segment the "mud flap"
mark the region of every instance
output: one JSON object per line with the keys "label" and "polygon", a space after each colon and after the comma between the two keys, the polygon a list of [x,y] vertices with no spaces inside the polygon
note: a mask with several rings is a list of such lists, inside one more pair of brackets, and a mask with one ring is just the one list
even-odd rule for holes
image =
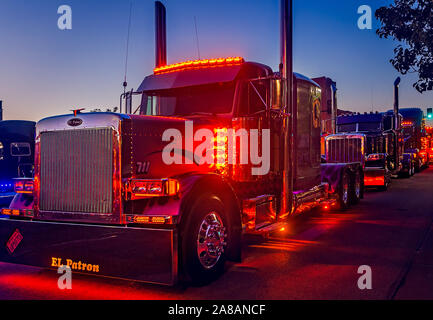
{"label": "mud flap", "polygon": [[81,273],[147,282],[168,285],[174,285],[177,281],[177,229],[153,229],[107,226],[83,225],[43,222],[0,219],[0,261],[10,263],[56,269],[62,265],[69,265],[74,273]]}

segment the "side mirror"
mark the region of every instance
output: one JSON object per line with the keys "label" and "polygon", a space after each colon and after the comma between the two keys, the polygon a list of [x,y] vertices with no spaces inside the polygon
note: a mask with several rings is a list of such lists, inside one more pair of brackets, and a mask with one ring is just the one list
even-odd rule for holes
{"label": "side mirror", "polygon": [[283,90],[282,83],[281,79],[272,79],[270,84],[271,94],[271,109],[276,110],[280,110],[283,106]]}

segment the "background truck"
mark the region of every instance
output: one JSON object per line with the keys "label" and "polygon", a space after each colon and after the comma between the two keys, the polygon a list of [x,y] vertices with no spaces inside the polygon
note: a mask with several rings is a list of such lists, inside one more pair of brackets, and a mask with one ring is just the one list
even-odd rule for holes
{"label": "background truck", "polygon": [[[366,158],[365,165],[365,178],[364,182],[366,187],[375,187],[386,190],[391,181],[391,176],[398,174],[404,169],[404,161],[400,130],[401,116],[392,112],[386,113],[372,112],[370,113],[345,115],[337,117],[337,129],[338,133],[355,134],[364,134],[366,137],[364,144]],[[395,118],[397,120],[398,126],[394,129]]]}
{"label": "background truck", "polygon": [[429,151],[427,140],[427,134],[425,128],[425,123],[424,112],[419,108],[401,108],[400,111],[403,117],[402,127],[402,131],[404,142],[404,153],[409,155],[414,158],[415,172],[419,172],[423,168],[428,167],[429,163]]}
{"label": "background truck", "polygon": [[432,164],[433,162],[433,127],[429,125],[429,126],[426,125],[425,129],[426,133],[425,140],[424,139],[425,143],[426,150],[428,150],[429,160],[429,164]]}
{"label": "background truck", "polygon": [[14,196],[14,178],[21,177],[33,178],[35,135],[35,122],[25,121],[0,121],[0,206],[9,206]]}
{"label": "background truck", "polygon": [[[321,90],[317,83],[304,76],[292,73],[291,44],[291,9],[287,0],[282,0],[281,68],[276,73],[268,66],[238,58],[199,60],[167,65],[165,47],[165,9],[160,2],[156,2],[156,23],[157,55],[155,73],[146,77],[135,94],[142,97],[139,115],[107,113],[75,113],[45,119],[38,122],[36,128],[35,178],[19,188],[15,206],[2,211],[11,217],[0,221],[0,238],[7,246],[0,249],[0,261],[56,268],[65,263],[75,271],[172,285],[179,279],[201,283],[209,282],[223,272],[226,260],[241,261],[241,236],[246,233],[261,234],[282,230],[289,218],[315,207],[332,207],[338,202],[343,209],[358,201],[362,194],[363,167],[359,162],[321,164]],[[32,207],[20,207],[20,196],[31,193],[33,197]],[[202,161],[209,156],[199,147],[206,143],[212,147],[211,162]],[[203,141],[210,131],[212,139]]]}

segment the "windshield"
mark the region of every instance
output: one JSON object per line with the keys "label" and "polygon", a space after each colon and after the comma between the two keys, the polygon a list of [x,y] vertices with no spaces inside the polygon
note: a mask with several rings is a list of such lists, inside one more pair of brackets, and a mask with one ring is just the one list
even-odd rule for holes
{"label": "windshield", "polygon": [[201,86],[197,86],[178,89],[164,90],[156,92],[143,94],[142,109],[146,115],[169,116],[175,115],[179,116],[183,116],[203,113],[216,114],[223,114],[232,112],[235,90],[235,82],[223,83]]}
{"label": "windshield", "polygon": [[356,123],[352,123],[354,124],[347,124],[339,125],[338,128],[338,132],[356,132]]}
{"label": "windshield", "polygon": [[29,156],[31,155],[31,151],[30,144],[28,143],[17,143],[15,142],[10,144],[10,150],[11,156],[17,156],[15,157],[24,156]]}
{"label": "windshield", "polygon": [[361,132],[381,131],[381,123],[379,122],[368,122],[364,123],[359,123],[358,126],[358,131]]}
{"label": "windshield", "polygon": [[414,135],[415,131],[414,128],[415,130],[415,128],[411,126],[412,127],[403,127],[403,135],[405,138],[412,137],[410,136]]}

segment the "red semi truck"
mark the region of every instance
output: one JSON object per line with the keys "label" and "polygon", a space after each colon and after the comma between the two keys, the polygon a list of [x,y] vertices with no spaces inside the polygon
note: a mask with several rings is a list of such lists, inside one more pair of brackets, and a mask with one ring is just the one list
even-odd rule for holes
{"label": "red semi truck", "polygon": [[[223,272],[226,260],[241,261],[241,237],[247,233],[259,234],[282,230],[290,217],[318,206],[331,207],[338,202],[343,209],[362,198],[363,165],[358,162],[321,164],[320,86],[308,78],[291,72],[291,27],[289,14],[282,14],[282,63],[279,72],[275,72],[268,66],[238,58],[212,59],[165,65],[165,32],[165,8],[157,1],[157,65],[153,74],[145,78],[137,92],[142,97],[139,115],[107,113],[75,113],[40,120],[36,126],[35,178],[19,185],[13,207],[1,211],[11,217],[0,220],[0,240],[7,245],[0,248],[0,261],[53,268],[67,264],[73,271],[164,284],[174,284],[178,279],[200,283],[210,281]],[[282,0],[283,13],[289,13],[289,1]]]}

